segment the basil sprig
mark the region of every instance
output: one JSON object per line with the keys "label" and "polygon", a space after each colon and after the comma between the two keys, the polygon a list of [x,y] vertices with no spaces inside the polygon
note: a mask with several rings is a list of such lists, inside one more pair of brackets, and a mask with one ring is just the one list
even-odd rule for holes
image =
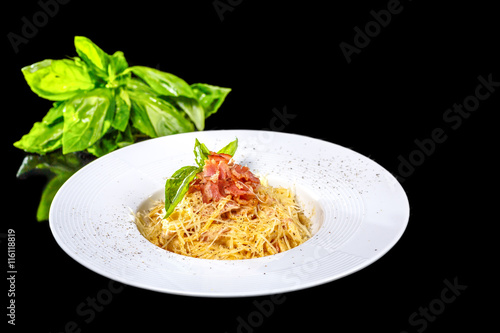
{"label": "basil sprig", "polygon": [[155,137],[204,129],[206,118],[217,111],[231,89],[200,83],[190,85],[175,75],[144,66],[129,66],[122,51],[118,51],[111,55],[106,53],[89,39],[77,35],[74,40],[76,51],[79,57],[59,60],[48,59],[22,68],[22,72],[32,91],[42,98],[54,101],[53,106],[41,122],[35,123],[31,131],[13,145],[30,153],[45,154],[61,148],[63,154],[81,151],[86,151],[98,157],[116,149],[135,142],[138,137]]}
{"label": "basil sprig", "polygon": [[[179,202],[180,202],[187,192],[189,188],[189,184],[193,181],[197,174],[202,171],[205,164],[205,162],[210,154],[210,150],[202,142],[201,144],[197,138],[195,141],[194,153],[197,166],[186,166],[179,169],[166,181],[165,188],[165,212],[164,219],[168,218],[172,213]],[[217,153],[222,153],[234,156],[238,146],[238,140],[237,138],[218,151]]]}
{"label": "basil sprig", "polygon": [[[129,66],[121,50],[109,55],[86,37],[76,36],[73,41],[78,56],[59,60],[47,59],[22,68],[22,73],[31,90],[40,97],[52,101],[52,106],[42,120],[34,124],[29,132],[13,145],[18,148],[43,157],[47,154],[54,155],[44,161],[53,161],[54,165],[50,166],[45,163],[46,170],[58,170],[59,156],[77,153],[91,154],[95,157],[100,157],[114,150],[131,144],[141,139],[150,138],[204,129],[206,118],[218,110],[231,89],[202,83],[189,84],[175,75],[144,66]],[[50,199],[60,186],[71,174],[55,171],[48,174],[59,178],[51,180],[42,197]],[[51,199],[41,201],[37,220],[46,220]],[[24,161],[22,167],[25,174],[28,167],[35,164]]]}

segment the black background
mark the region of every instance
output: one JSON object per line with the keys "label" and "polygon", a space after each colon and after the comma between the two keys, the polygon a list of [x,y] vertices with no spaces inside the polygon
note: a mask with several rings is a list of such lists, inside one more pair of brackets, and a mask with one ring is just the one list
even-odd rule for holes
{"label": "black background", "polygon": [[[117,331],[141,324],[143,330],[164,331],[179,329],[208,332],[259,332],[296,331],[301,327],[328,332],[454,332],[470,324],[479,332],[497,326],[494,316],[498,295],[493,268],[498,265],[496,228],[497,168],[497,126],[500,86],[455,130],[442,119],[447,110],[475,93],[479,75],[500,83],[499,21],[495,10],[488,5],[452,2],[438,6],[435,1],[400,1],[400,11],[348,63],[339,46],[341,42],[354,44],[355,27],[362,29],[374,19],[370,12],[386,9],[389,1],[338,1],[331,3],[312,1],[219,1],[232,7],[220,18],[212,1],[134,1],[124,2],[73,0],[59,6],[16,51],[7,37],[9,33],[22,34],[23,16],[30,22],[42,8],[38,1],[8,2],[3,4],[3,130],[4,174],[7,203],[0,233],[3,276],[7,277],[7,229],[16,230],[16,326],[7,325],[8,282],[2,283],[2,321],[12,332],[35,325],[37,332],[64,332],[66,324],[74,321],[82,332]],[[107,52],[123,51],[130,65],[145,65],[176,74],[190,83],[205,82],[233,89],[218,113],[207,119],[207,129],[269,129],[274,107],[294,115],[283,131],[319,138],[348,147],[372,158],[392,173],[401,176],[400,161],[418,149],[414,141],[429,139],[433,130],[441,127],[447,136],[403,182],[412,209],[409,224],[401,240],[379,261],[356,273],[325,285],[287,294],[256,327],[239,327],[238,319],[258,318],[256,303],[270,301],[269,297],[217,299],[174,296],[127,286],[92,318],[76,314],[77,307],[108,287],[109,280],[81,266],[62,251],[51,234],[48,223],[35,221],[36,208],[45,181],[42,176],[19,180],[14,176],[25,154],[11,145],[44,116],[51,104],[31,92],[19,69],[43,59],[58,59],[74,55],[73,36],[86,35]],[[408,317],[440,299],[446,280],[468,287],[436,317],[412,326]]]}

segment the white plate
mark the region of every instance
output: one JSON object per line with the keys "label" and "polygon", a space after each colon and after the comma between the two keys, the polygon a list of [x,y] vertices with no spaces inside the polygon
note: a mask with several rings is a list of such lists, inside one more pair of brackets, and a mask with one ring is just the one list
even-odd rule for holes
{"label": "white plate", "polygon": [[[101,275],[126,284],[151,290],[182,295],[217,297],[254,296],[281,293],[311,287],[332,281],[362,269],[383,256],[399,239],[405,230],[409,217],[409,205],[405,192],[393,176],[374,161],[346,148],[324,141],[303,136],[275,132],[240,130],[221,130],[189,133],[153,139],[125,147],[100,158],[81,169],[62,186],[53,200],[50,212],[50,226],[56,240],[63,250],[79,263]],[[186,165],[194,165],[193,147],[196,138],[215,151],[238,137],[239,146],[235,156],[236,162],[247,166],[253,171],[268,178],[270,184],[294,188],[301,203],[312,218],[314,225],[314,236],[301,245],[283,253],[262,258],[228,261],[197,259],[168,252],[148,242],[138,231],[129,210],[137,211],[152,196],[162,193],[166,178],[179,168]]]}

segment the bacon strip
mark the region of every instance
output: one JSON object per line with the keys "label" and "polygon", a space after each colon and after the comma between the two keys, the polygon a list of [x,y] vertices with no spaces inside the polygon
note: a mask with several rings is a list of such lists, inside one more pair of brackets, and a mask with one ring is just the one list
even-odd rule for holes
{"label": "bacon strip", "polygon": [[190,185],[189,192],[201,191],[203,202],[208,203],[213,201],[217,202],[221,199],[231,195],[236,202],[244,204],[256,198],[255,192],[261,181],[245,166],[233,163],[231,155],[225,154],[218,154],[211,152],[206,161],[202,172],[198,173],[197,176]]}

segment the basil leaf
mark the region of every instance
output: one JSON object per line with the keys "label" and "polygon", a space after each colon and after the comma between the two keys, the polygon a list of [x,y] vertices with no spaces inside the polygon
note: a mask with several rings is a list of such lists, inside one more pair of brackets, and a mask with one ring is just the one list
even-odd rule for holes
{"label": "basil leaf", "polygon": [[48,59],[22,68],[22,72],[31,90],[41,97],[53,101],[62,101],[72,97],[81,92],[88,90],[93,89],[95,85],[88,73],[87,67],[81,62],[69,59],[57,60],[52,60]]}
{"label": "basil leaf", "polygon": [[179,96],[175,97],[171,96],[166,96],[165,99],[177,107],[178,110],[182,110],[187,114],[194,124],[197,130],[202,131],[205,125],[205,115],[204,110],[198,100],[194,98],[190,98],[183,96]]}
{"label": "basil leaf", "polygon": [[132,91],[143,94],[150,95],[156,97],[158,97],[157,93],[151,88],[146,84],[138,79],[134,78],[130,78],[127,82],[126,87],[127,91]]}
{"label": "basil leaf", "polygon": [[132,131],[132,127],[131,126],[127,126],[127,128],[123,131],[117,133],[114,139],[117,148],[122,148],[129,145],[133,144],[135,142],[135,138]]}
{"label": "basil leaf", "polygon": [[54,125],[58,123],[63,121],[63,111],[65,102],[61,102],[57,102],[53,103],[53,107],[49,110],[42,120],[42,122],[46,123],[48,125]]}
{"label": "basil leaf", "polygon": [[122,74],[125,69],[128,68],[128,64],[126,60],[122,51],[117,51],[110,57],[110,61],[108,69],[108,73],[112,73],[116,75]]}
{"label": "basil leaf", "polygon": [[109,88],[115,88],[120,87],[126,85],[131,76],[130,72],[125,72],[125,69],[128,68],[128,64],[123,54],[121,51],[117,51],[109,58],[110,60],[108,67],[107,79],[107,83],[105,86]]}
{"label": "basil leaf", "polygon": [[178,170],[166,181],[165,190],[165,207],[166,213],[164,219],[168,218],[171,214],[177,205],[188,191],[190,182],[192,181],[201,170],[200,168],[193,166],[185,166]]}
{"label": "basil leaf", "polygon": [[194,152],[195,156],[195,160],[197,164],[200,168],[203,168],[205,164],[205,160],[207,159],[210,154],[210,150],[205,146],[205,144],[200,143],[198,139],[196,139],[195,142]]}
{"label": "basil leaf", "polygon": [[63,124],[63,113],[64,103],[54,103],[54,106],[50,109],[41,122],[36,122],[28,134],[24,135],[20,140],[14,143],[14,146],[27,152],[33,153],[44,154],[60,148],[62,146]]}
{"label": "basil leaf", "polygon": [[108,78],[108,67],[110,63],[111,56],[106,53],[89,39],[85,37],[81,36],[75,36],[74,40],[75,48],[79,56],[96,75],[101,78],[106,79]]}
{"label": "basil leaf", "polygon": [[134,143],[134,138],[130,126],[129,126],[123,131],[111,130],[107,133],[99,140],[93,145],[87,149],[87,151],[97,157],[100,157],[110,152]]}
{"label": "basil leaf", "polygon": [[[162,96],[165,98],[161,98],[158,93],[145,83],[132,77],[127,83],[127,91],[132,92],[132,94],[148,95],[159,101],[173,106],[178,116],[182,117],[182,121],[184,129],[181,131],[186,131],[187,127],[184,123],[185,118],[176,110],[183,110],[192,120],[198,130],[202,130],[204,127],[204,120],[203,109],[196,100],[184,97],[185,96]],[[189,126],[189,131],[193,130],[191,123]],[[143,133],[148,134],[144,130]]]}
{"label": "basil leaf", "polygon": [[151,137],[158,137],[173,134],[194,131],[193,124],[180,113],[168,102],[152,95],[142,93],[139,91],[127,90],[130,97],[132,108],[130,117],[132,121],[133,126],[143,133]]}
{"label": "basil leaf", "polygon": [[49,213],[51,204],[59,188],[74,174],[69,172],[61,173],[54,175],[45,186],[43,190],[37,211],[36,216],[38,222],[45,221],[49,219]]}
{"label": "basil leaf", "polygon": [[231,142],[227,145],[218,151],[217,153],[222,154],[227,154],[233,156],[234,156],[238,146],[238,139],[236,138],[235,140]]}
{"label": "basil leaf", "polygon": [[87,163],[78,157],[76,152],[64,155],[60,151],[56,151],[45,155],[32,154],[25,156],[21,165],[17,172],[16,177],[22,179],[26,178],[32,174],[43,174],[54,173],[69,172],[73,173]]}
{"label": "basil leaf", "polygon": [[97,141],[107,132],[111,125],[115,108],[115,104],[113,96],[110,90],[105,88],[99,88],[78,95],[66,102],[63,112],[64,114],[64,131],[62,139],[63,149],[63,155],[71,152],[85,150]]}
{"label": "basil leaf", "polygon": [[[201,143],[196,138],[195,143],[194,151],[195,157],[195,161],[197,165],[201,168],[203,168],[205,164],[205,159],[206,161],[211,153],[211,151],[207,148],[205,144]],[[234,156],[236,150],[238,146],[238,140],[237,138],[218,151],[217,153],[222,154],[226,154]]]}
{"label": "basil leaf", "polygon": [[124,131],[127,127],[130,116],[131,102],[129,97],[125,89],[119,88],[115,93],[115,113],[112,125],[112,127],[120,131]]}
{"label": "basil leaf", "polygon": [[86,149],[87,152],[97,157],[100,157],[118,148],[118,147],[115,141],[117,133],[116,131],[110,131],[110,132],[104,135],[104,136],[91,146]]}
{"label": "basil leaf", "polygon": [[127,69],[144,81],[159,95],[172,96],[182,96],[191,98],[195,98],[195,97],[191,88],[184,80],[172,74],[148,67],[142,66],[134,66]]}
{"label": "basil leaf", "polygon": [[191,85],[191,87],[196,97],[200,102],[204,109],[205,113],[205,118],[209,117],[209,116],[217,111],[231,90],[230,88],[225,88],[206,84],[202,83],[196,83]]}
{"label": "basil leaf", "polygon": [[37,220],[42,221],[47,220],[51,202],[54,196],[62,184],[72,175],[83,166],[92,160],[80,153],[72,153],[64,155],[59,151],[44,155],[28,155],[24,158],[23,162],[16,175],[18,178],[23,179],[33,174],[44,174],[48,176],[49,181],[44,188],[42,194],[37,213]]}

